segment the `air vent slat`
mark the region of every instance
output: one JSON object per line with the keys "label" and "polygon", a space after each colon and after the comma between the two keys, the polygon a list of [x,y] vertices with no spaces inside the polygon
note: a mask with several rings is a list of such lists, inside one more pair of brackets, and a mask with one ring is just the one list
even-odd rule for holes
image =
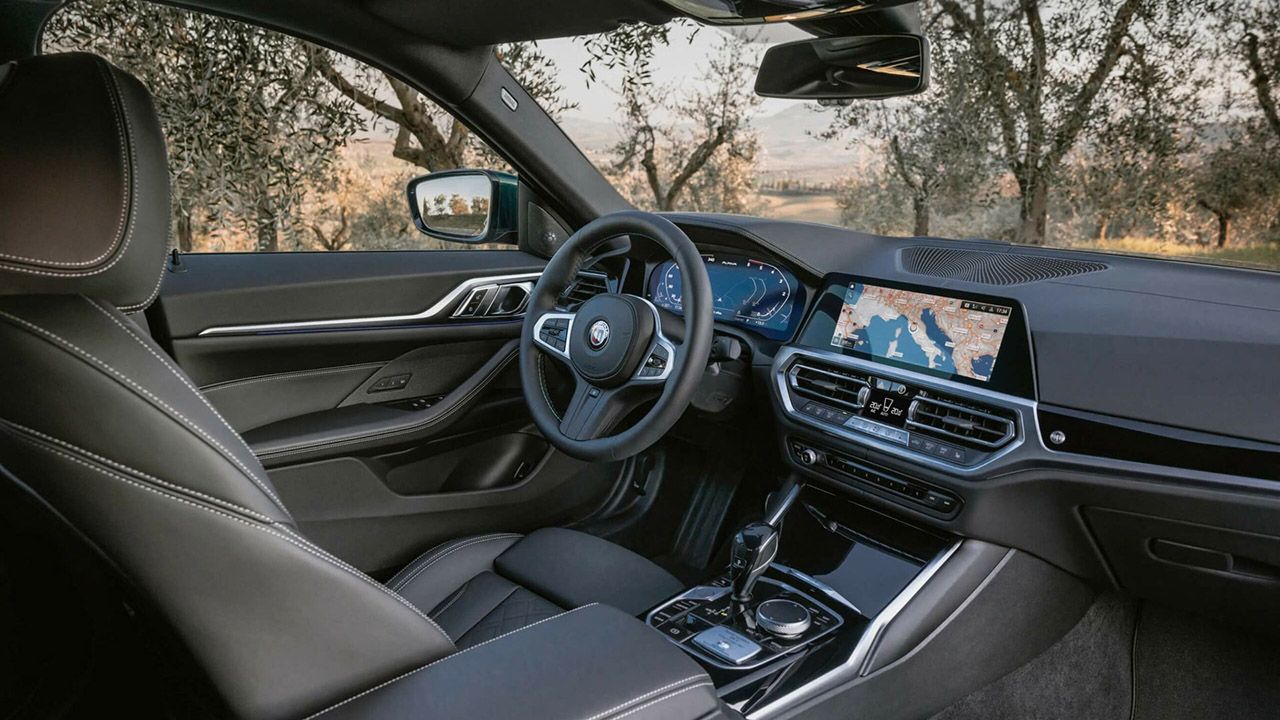
{"label": "air vent slat", "polygon": [[1014,437],[1016,427],[1013,419],[989,410],[933,397],[920,396],[913,401],[908,411],[907,422],[908,427],[926,434],[940,435],[951,439],[960,440],[986,448],[996,448],[1002,446]]}
{"label": "air vent slat", "polygon": [[583,272],[579,274],[576,280],[560,295],[558,303],[564,309],[571,310],[576,308],[594,296],[608,292],[608,278],[603,274]]}
{"label": "air vent slat", "polygon": [[1040,255],[994,252],[957,248],[918,246],[905,248],[901,252],[903,266],[908,272],[935,277],[962,280],[989,285],[1008,286],[1097,272],[1108,269],[1105,263]]}
{"label": "air vent slat", "polygon": [[861,392],[869,386],[866,376],[830,366],[820,365],[806,361],[794,364],[788,373],[788,379],[791,389],[799,395],[826,403],[837,405],[852,411],[856,411],[862,408]]}

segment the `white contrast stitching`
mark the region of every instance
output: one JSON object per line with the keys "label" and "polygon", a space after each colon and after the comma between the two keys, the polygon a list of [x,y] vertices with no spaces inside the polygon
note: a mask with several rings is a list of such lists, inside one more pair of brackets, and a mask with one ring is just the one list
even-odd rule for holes
{"label": "white contrast stitching", "polygon": [[183,492],[244,514],[264,522],[273,522],[272,518],[249,508],[206,494],[184,485],[169,482],[114,460],[101,456],[74,444],[8,420],[0,419],[0,423],[16,429],[21,432],[61,446],[84,455],[96,461],[110,466],[124,472],[128,472],[147,480],[179,492]]}
{"label": "white contrast stitching", "polygon": [[419,575],[428,568],[453,553],[471,546],[502,539],[513,538],[519,538],[520,534],[512,534],[491,535],[478,538],[468,538],[461,540],[463,544],[452,547],[425,562],[416,569],[412,573],[396,584],[395,589],[403,589]]}
{"label": "white contrast stitching", "polygon": [[0,316],[7,318],[39,333],[70,349],[124,382],[169,412],[170,416],[177,419],[190,430],[202,437],[222,452],[223,456],[237,466],[245,475],[283,510],[288,512],[277,496],[262,482],[245,465],[220,443],[201,428],[169,405],[147,390],[91,354],[57,335],[28,321],[0,310]]}
{"label": "white contrast stitching", "polygon": [[229,381],[202,386],[201,390],[206,393],[243,385],[289,378],[328,374],[360,369],[385,367],[386,363],[376,362],[369,363],[340,366],[311,370],[287,372]]}
{"label": "white contrast stitching", "polygon": [[332,563],[353,574],[400,602],[413,611],[435,628],[442,636],[452,644],[452,638],[431,618],[405,598],[383,584],[372,579],[358,569],[330,553],[286,525],[281,524],[277,527],[311,548]]}
{"label": "white contrast stitching", "polygon": [[614,707],[585,719],[586,720],[599,720],[619,711],[634,703],[639,702],[677,687],[703,678],[705,675],[699,674],[671,683],[667,685],[626,701]]}
{"label": "white contrast stitching", "polygon": [[[131,235],[123,233],[130,198],[136,198],[136,162],[131,143],[126,140],[126,129],[128,125],[127,113],[124,108],[124,100],[104,61],[98,60],[97,66],[102,76],[114,110],[113,118],[120,146],[122,168],[130,178],[133,190],[128,197],[122,197],[117,227],[115,233],[116,239],[98,256],[86,261],[65,262],[1,253],[0,258],[33,263],[48,266],[58,266],[71,268],[92,266],[118,250],[122,257]],[[115,264],[114,261],[105,267],[91,272],[80,272],[70,271],[62,273],[42,272],[19,268],[7,268],[5,269],[59,277],[86,277],[104,272]],[[126,158],[134,162],[130,165],[126,165]],[[126,240],[121,248],[121,239]],[[132,139],[132,132],[127,135]]]}
{"label": "white contrast stitching", "polygon": [[308,444],[276,450],[261,452],[260,457],[275,459],[294,454],[324,450],[350,444],[386,438],[413,432],[439,424],[456,412],[466,408],[470,399],[486,388],[496,375],[507,366],[516,355],[514,348],[505,358],[501,359],[488,375],[477,383],[467,394],[445,409],[440,415],[406,427],[334,441]]}
{"label": "white contrast stitching", "polygon": [[[439,626],[408,601],[347,564],[330,555],[294,533],[287,526],[271,521],[270,527],[254,523],[221,510],[215,509],[169,493],[128,478],[117,473],[97,466],[58,450],[41,445],[32,439],[20,438],[27,443],[51,453],[58,455],[106,476],[169,499],[221,516],[282,539],[310,554],[352,575],[401,603],[438,630]],[[283,534],[278,530],[284,530],[290,534]]]}
{"label": "white contrast stitching", "polygon": [[713,686],[712,682],[707,682],[689,686],[650,701],[621,714],[613,716],[611,720],[619,720],[639,712],[659,703],[664,702],[684,693],[704,687]]}
{"label": "white contrast stitching", "polygon": [[456,658],[466,653],[519,632],[527,630],[543,623],[567,616],[580,611],[600,604],[592,603],[587,605],[550,617],[508,632],[491,639],[444,657],[395,677],[326,708],[304,719],[311,720],[367,695],[440,663]]}
{"label": "white contrast stitching", "polygon": [[437,617],[442,615],[465,594],[466,590],[469,586],[469,582],[460,587],[459,589],[453,597],[442,607],[433,613]]}
{"label": "white contrast stitching", "polygon": [[[189,389],[196,398],[200,400],[235,438],[240,441],[242,447],[252,455],[252,451],[239,434],[208,400],[167,358],[145,342],[134,330],[123,323],[93,299],[85,298],[87,302],[98,310],[132,338],[149,353],[158,360],[185,386]],[[273,499],[287,511],[276,497],[272,494]]]}

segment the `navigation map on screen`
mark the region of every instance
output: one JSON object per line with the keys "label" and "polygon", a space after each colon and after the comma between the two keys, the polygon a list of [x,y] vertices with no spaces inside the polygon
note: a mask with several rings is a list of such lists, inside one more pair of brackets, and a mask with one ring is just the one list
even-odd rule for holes
{"label": "navigation map on screen", "polygon": [[991,378],[1011,313],[1010,307],[858,283],[852,283],[847,290],[831,343],[834,346],[985,382]]}

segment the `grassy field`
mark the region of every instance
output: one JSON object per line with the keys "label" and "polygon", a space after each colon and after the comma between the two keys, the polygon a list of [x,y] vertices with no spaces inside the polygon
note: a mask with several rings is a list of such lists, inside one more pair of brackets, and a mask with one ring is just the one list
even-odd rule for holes
{"label": "grassy field", "polygon": [[760,214],[772,218],[839,225],[841,212],[834,195],[763,192],[759,195],[765,206]]}
{"label": "grassy field", "polygon": [[1119,238],[1101,242],[1094,241],[1063,244],[1065,248],[1178,258],[1197,261],[1275,270],[1280,270],[1280,244],[1229,247],[1219,249],[1211,245],[1193,245],[1169,243],[1150,238]]}

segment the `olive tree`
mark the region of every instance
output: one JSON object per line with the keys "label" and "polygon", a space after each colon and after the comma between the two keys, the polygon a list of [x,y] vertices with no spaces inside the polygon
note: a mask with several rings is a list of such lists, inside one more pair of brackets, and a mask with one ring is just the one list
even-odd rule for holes
{"label": "olive tree", "polygon": [[201,216],[220,224],[235,223],[252,234],[257,251],[278,250],[282,230],[289,227],[308,188],[329,178],[337,152],[362,123],[353,103],[333,95],[302,41],[237,21],[135,0],[84,0],[70,4],[55,15],[44,33],[45,47],[54,50],[82,50],[97,53],[138,77],[153,93],[168,145],[179,248],[191,250],[193,225]]}

